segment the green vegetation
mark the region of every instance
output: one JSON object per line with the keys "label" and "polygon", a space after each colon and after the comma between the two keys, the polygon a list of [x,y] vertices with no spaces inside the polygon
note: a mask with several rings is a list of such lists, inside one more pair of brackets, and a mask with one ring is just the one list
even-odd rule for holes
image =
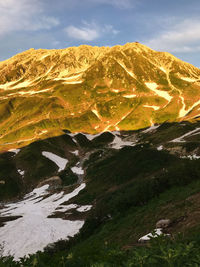
{"label": "green vegetation", "polygon": [[198,242],[186,241],[179,237],[175,240],[171,240],[163,236],[153,238],[148,246],[137,247],[127,251],[123,251],[117,248],[113,248],[109,247],[105,244],[100,250],[94,246],[91,250],[86,262],[81,256],[77,257],[72,253],[65,254],[63,253],[52,254],[48,252],[44,253],[39,253],[26,259],[22,259],[21,262],[13,262],[11,258],[5,258],[0,260],[0,266],[9,267],[11,266],[16,267],[43,267],[48,266],[52,267],[56,266],[61,267],[155,267],[159,266],[166,267],[181,267],[185,266],[198,267],[200,263],[200,250]]}
{"label": "green vegetation", "polygon": [[[117,150],[107,146],[113,139],[113,133],[104,133],[90,141],[82,134],[75,135],[74,140],[67,134],[56,138],[52,138],[34,143],[22,149],[14,158],[11,153],[3,154],[5,158],[1,155],[0,159],[6,167],[6,172],[1,174],[2,178],[11,167],[16,171],[16,167],[29,170],[33,164],[36,168],[33,173],[41,178],[57,173],[57,168],[54,163],[41,156],[41,151],[51,151],[70,160],[66,169],[59,173],[64,185],[70,185],[77,182],[77,176],[72,173],[70,168],[80,161],[82,155],[87,155],[83,168],[85,169],[87,186],[69,202],[84,205],[93,205],[92,210],[87,213],[85,223],[79,234],[67,241],[60,241],[52,248],[46,248],[45,252],[40,252],[20,261],[22,263],[14,263],[11,258],[1,259],[0,266],[54,266],[97,267],[156,266],[184,266],[200,266],[200,230],[199,223],[200,217],[199,213],[200,193],[200,159],[192,160],[181,158],[181,154],[171,153],[176,146],[191,154],[198,153],[199,143],[194,141],[176,144],[167,142],[195,129],[199,125],[186,123],[182,124],[168,124],[161,125],[155,132],[146,132],[138,131],[138,135],[141,138],[138,145]],[[171,237],[159,237],[147,244],[138,244],[138,238],[154,230],[157,221],[164,218],[169,218],[173,223],[167,230]],[[25,180],[37,181],[37,177],[26,174]],[[156,149],[161,143],[166,149],[160,150]],[[70,151],[79,150],[79,155],[74,155]],[[133,134],[123,133],[130,138]]]}

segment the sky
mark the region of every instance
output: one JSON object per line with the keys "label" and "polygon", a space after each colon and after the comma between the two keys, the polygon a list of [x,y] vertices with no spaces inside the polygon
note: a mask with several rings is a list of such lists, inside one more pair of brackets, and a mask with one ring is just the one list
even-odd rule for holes
{"label": "sky", "polygon": [[18,53],[31,48],[57,49],[84,44],[99,46],[112,46],[137,41],[150,47],[158,51],[166,51],[171,53],[179,58],[200,68],[200,0],[0,0],[0,61],[4,60]]}

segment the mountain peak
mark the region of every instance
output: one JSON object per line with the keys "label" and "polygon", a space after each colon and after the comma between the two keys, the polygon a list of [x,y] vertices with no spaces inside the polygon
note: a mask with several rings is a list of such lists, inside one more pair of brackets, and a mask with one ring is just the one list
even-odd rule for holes
{"label": "mountain peak", "polygon": [[0,98],[1,102],[0,131],[0,144],[3,149],[23,145],[39,139],[62,134],[62,129],[68,129],[72,132],[81,132],[96,133],[105,131],[124,130],[134,130],[147,127],[157,123],[170,122],[184,120],[194,120],[199,118],[200,73],[199,69],[178,59],[169,53],[155,51],[142,44],[137,42],[109,47],[94,47],[86,45],[56,50],[36,49],[30,49],[7,60],[0,63]]}

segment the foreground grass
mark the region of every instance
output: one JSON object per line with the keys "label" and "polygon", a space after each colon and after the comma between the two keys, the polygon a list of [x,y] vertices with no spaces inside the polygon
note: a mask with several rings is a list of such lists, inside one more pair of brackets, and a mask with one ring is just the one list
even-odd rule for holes
{"label": "foreground grass", "polygon": [[175,266],[179,267],[188,266],[197,267],[200,263],[200,250],[199,243],[195,242],[187,242],[182,239],[182,237],[177,237],[176,241],[163,236],[153,238],[148,245],[140,247],[135,247],[134,249],[127,251],[123,251],[117,248],[113,248],[109,247],[105,244],[100,251],[95,251],[95,247],[91,252],[91,256],[93,254],[87,262],[82,257],[76,257],[73,253],[65,254],[59,254],[51,255],[47,253],[38,253],[35,255],[25,259],[23,259],[19,262],[15,262],[10,258],[4,258],[0,260],[0,266],[27,267],[31,267],[36,266],[41,267],[48,266],[52,267],[56,266],[69,267],[121,267],[147,267],[151,266],[153,267],[162,266],[171,267]]}

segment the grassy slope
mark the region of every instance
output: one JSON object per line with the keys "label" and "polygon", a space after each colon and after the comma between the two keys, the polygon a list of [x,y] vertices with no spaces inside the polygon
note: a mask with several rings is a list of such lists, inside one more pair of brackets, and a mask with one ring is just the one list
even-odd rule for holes
{"label": "grassy slope", "polygon": [[[132,147],[126,147],[118,151],[109,148],[100,150],[90,156],[89,160],[84,163],[87,170],[87,186],[76,198],[70,201],[82,204],[93,204],[93,208],[86,222],[79,235],[74,239],[69,242],[59,243],[54,250],[31,257],[26,266],[32,266],[30,262],[34,260],[38,260],[36,266],[45,266],[46,263],[50,266],[142,266],[171,266],[158,261],[153,265],[133,265],[136,260],[136,256],[130,256],[138,251],[139,255],[144,252],[143,258],[151,252],[151,249],[139,247],[137,241],[141,236],[150,232],[154,229],[156,223],[159,219],[168,218],[172,220],[173,224],[168,230],[172,236],[176,236],[179,231],[183,234],[183,239],[172,244],[167,244],[163,241],[164,251],[169,251],[174,245],[181,255],[179,259],[188,253],[186,244],[192,240],[200,244],[199,236],[200,232],[198,211],[200,207],[200,160],[181,159],[180,156],[174,155],[164,150],[159,152],[156,147],[165,140],[172,140],[199,125],[187,125],[183,127],[174,125],[163,125],[156,133],[142,136],[145,143],[149,138],[150,144],[143,144]],[[190,142],[181,144],[184,147],[188,147],[193,150],[199,147],[198,138]],[[152,248],[154,255],[162,253],[157,243],[156,248]],[[104,265],[91,265],[95,262],[108,262]],[[174,261],[172,266],[185,266]],[[79,139],[85,142],[83,136],[79,135]],[[199,251],[195,253],[195,257],[200,255]],[[130,251],[128,255],[126,251],[128,247]],[[195,245],[195,252],[199,245]],[[95,146],[97,147],[98,143],[97,140]],[[189,266],[199,266],[194,264]],[[105,138],[111,138],[110,135]],[[113,262],[113,265],[107,265]]]}

